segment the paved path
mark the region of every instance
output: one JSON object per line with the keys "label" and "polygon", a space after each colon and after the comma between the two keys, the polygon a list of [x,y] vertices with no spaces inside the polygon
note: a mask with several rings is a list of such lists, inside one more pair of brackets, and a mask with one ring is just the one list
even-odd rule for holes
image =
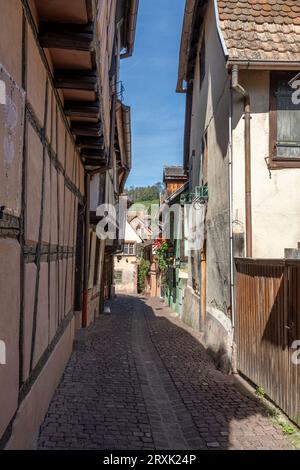
{"label": "paved path", "polygon": [[182,325],[158,299],[147,300],[133,297],[120,297],[112,304],[112,315],[104,315],[86,331],[82,339],[76,342],[75,348],[62,380],[52,401],[41,429],[38,445],[39,449],[178,449],[286,449],[291,448],[281,430],[274,427],[257,401],[243,395],[235,388],[232,378],[218,371],[193,332]]}

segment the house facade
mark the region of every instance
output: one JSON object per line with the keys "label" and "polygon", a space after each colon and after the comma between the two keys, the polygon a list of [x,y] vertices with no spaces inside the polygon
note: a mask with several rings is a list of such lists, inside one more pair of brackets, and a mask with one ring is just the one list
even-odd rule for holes
{"label": "house facade", "polygon": [[133,295],[138,293],[138,246],[144,242],[137,232],[127,220],[126,225],[124,243],[122,249],[122,251],[114,256],[114,281],[116,294],[129,294]]}
{"label": "house facade", "polygon": [[184,185],[185,184],[187,180],[187,176],[185,171],[183,167],[174,165],[172,166],[166,166],[164,167],[163,176],[163,183],[165,184],[166,192],[166,196],[169,196]]}
{"label": "house facade", "polygon": [[169,240],[172,250],[169,258],[167,271],[164,277],[164,285],[162,288],[165,301],[181,318],[185,323],[190,324],[189,312],[184,309],[184,298],[187,287],[188,275],[188,230],[186,209],[185,204],[186,196],[188,193],[188,181],[183,185],[179,185],[178,189],[173,192],[163,201],[163,205],[169,209],[170,213],[169,218],[165,221],[169,226]]}
{"label": "house facade", "polygon": [[103,202],[116,204],[131,165],[130,132],[130,109],[119,101],[118,91],[120,59],[130,56],[133,51],[138,2],[82,0],[70,1],[14,0],[1,2],[0,35],[0,184],[0,295],[1,299],[0,320],[0,406],[0,448],[13,449],[31,448],[32,440],[40,425],[71,353],[76,328],[88,326],[99,313],[104,292],[105,270],[112,266],[112,248],[96,237],[96,227],[99,221],[97,206]]}
{"label": "house facade", "polygon": [[236,288],[235,279],[235,258],[283,259],[297,255],[300,235],[299,190],[300,164],[299,129],[300,111],[299,100],[295,100],[296,81],[300,66],[299,27],[296,11],[300,12],[299,2],[276,1],[276,9],[272,2],[256,2],[259,6],[250,1],[217,1],[187,0],[182,34],[177,91],[186,93],[186,112],[184,158],[184,166],[189,178],[189,191],[193,201],[200,194],[208,193],[205,215],[204,243],[197,251],[189,254],[189,279],[184,299],[193,317],[192,323],[204,333],[207,348],[212,351],[221,367],[228,370],[234,365],[235,347],[234,343],[236,314],[235,307]]}

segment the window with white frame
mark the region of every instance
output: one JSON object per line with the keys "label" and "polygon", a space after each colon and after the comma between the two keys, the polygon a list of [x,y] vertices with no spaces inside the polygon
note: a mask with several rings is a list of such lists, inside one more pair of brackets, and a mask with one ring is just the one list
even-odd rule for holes
{"label": "window with white frame", "polygon": [[127,255],[132,256],[136,254],[135,243],[125,243],[124,246],[124,252],[123,250],[124,255]]}

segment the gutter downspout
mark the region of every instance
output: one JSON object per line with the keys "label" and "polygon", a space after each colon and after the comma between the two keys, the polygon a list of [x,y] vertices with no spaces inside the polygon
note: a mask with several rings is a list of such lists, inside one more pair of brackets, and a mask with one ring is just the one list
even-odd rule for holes
{"label": "gutter downspout", "polygon": [[195,6],[196,4],[196,0],[186,0],[182,32],[179,57],[179,61],[178,78],[176,90],[177,93],[184,93],[187,91],[183,86],[183,82],[186,75],[186,71],[188,58],[190,50],[190,39]]}
{"label": "gutter downspout", "polygon": [[251,118],[250,97],[248,92],[239,84],[238,79],[238,66],[234,65],[232,69],[232,88],[244,98],[245,132],[245,138],[244,136],[245,144],[245,200],[246,222],[246,257],[251,258],[252,256],[252,213],[251,190]]}
{"label": "gutter downspout", "polygon": [[137,22],[137,18],[139,5],[139,0],[131,0],[131,2],[129,14],[127,38],[128,41],[127,50],[125,53],[120,56],[121,59],[130,58],[133,54],[135,38]]}
{"label": "gutter downspout", "polygon": [[123,128],[124,132],[125,149],[126,155],[126,163],[125,174],[122,182],[123,190],[126,182],[130,173],[132,166],[132,157],[131,134],[131,108],[128,106],[122,105]]}
{"label": "gutter downspout", "polygon": [[85,236],[84,259],[84,287],[83,291],[82,314],[82,328],[86,328],[88,321],[88,299],[89,265],[89,242],[90,238],[89,234],[90,222],[90,176],[87,172],[85,175],[85,189],[86,197],[85,220]]}
{"label": "gutter downspout", "polygon": [[231,89],[230,97],[229,112],[229,178],[229,219],[230,241],[230,298],[231,310],[232,332],[232,371],[235,375],[237,372],[236,348],[235,337],[235,322],[236,318],[235,303],[235,293],[234,270],[234,254],[233,231],[233,151],[232,144],[233,140],[232,135],[233,131],[232,130],[233,101],[233,94]]}

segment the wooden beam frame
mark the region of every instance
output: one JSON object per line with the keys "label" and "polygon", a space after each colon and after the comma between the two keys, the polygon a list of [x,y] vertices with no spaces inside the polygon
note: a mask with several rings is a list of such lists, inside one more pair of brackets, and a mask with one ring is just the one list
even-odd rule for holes
{"label": "wooden beam frame", "polygon": [[99,120],[97,123],[93,123],[78,121],[73,121],[71,129],[73,134],[77,136],[83,136],[100,137],[103,135],[103,131],[101,122]]}
{"label": "wooden beam frame", "polygon": [[83,149],[82,152],[82,156],[85,157],[97,158],[101,158],[105,157],[105,150],[103,149]]}
{"label": "wooden beam frame", "polygon": [[64,109],[66,116],[76,118],[88,118],[99,119],[100,115],[100,104],[98,100],[94,101],[65,101],[64,105]]}
{"label": "wooden beam frame", "polygon": [[39,35],[38,35],[40,44],[44,48],[52,48],[72,50],[85,51],[89,52],[93,50],[93,43],[94,39],[93,28],[93,23],[81,24],[60,23],[54,22],[41,22]]}
{"label": "wooden beam frame", "polygon": [[76,145],[80,147],[82,149],[93,149],[100,150],[104,149],[104,138],[102,137],[95,138],[95,137],[78,136],[76,139]]}
{"label": "wooden beam frame", "polygon": [[97,92],[97,78],[96,71],[76,70],[71,70],[57,69],[54,73],[54,83],[56,88],[61,89],[68,89],[90,91]]}
{"label": "wooden beam frame", "polygon": [[107,158],[97,159],[90,158],[86,158],[85,161],[84,165],[87,166],[91,166],[96,167],[94,166],[101,167],[106,166],[107,164]]}

